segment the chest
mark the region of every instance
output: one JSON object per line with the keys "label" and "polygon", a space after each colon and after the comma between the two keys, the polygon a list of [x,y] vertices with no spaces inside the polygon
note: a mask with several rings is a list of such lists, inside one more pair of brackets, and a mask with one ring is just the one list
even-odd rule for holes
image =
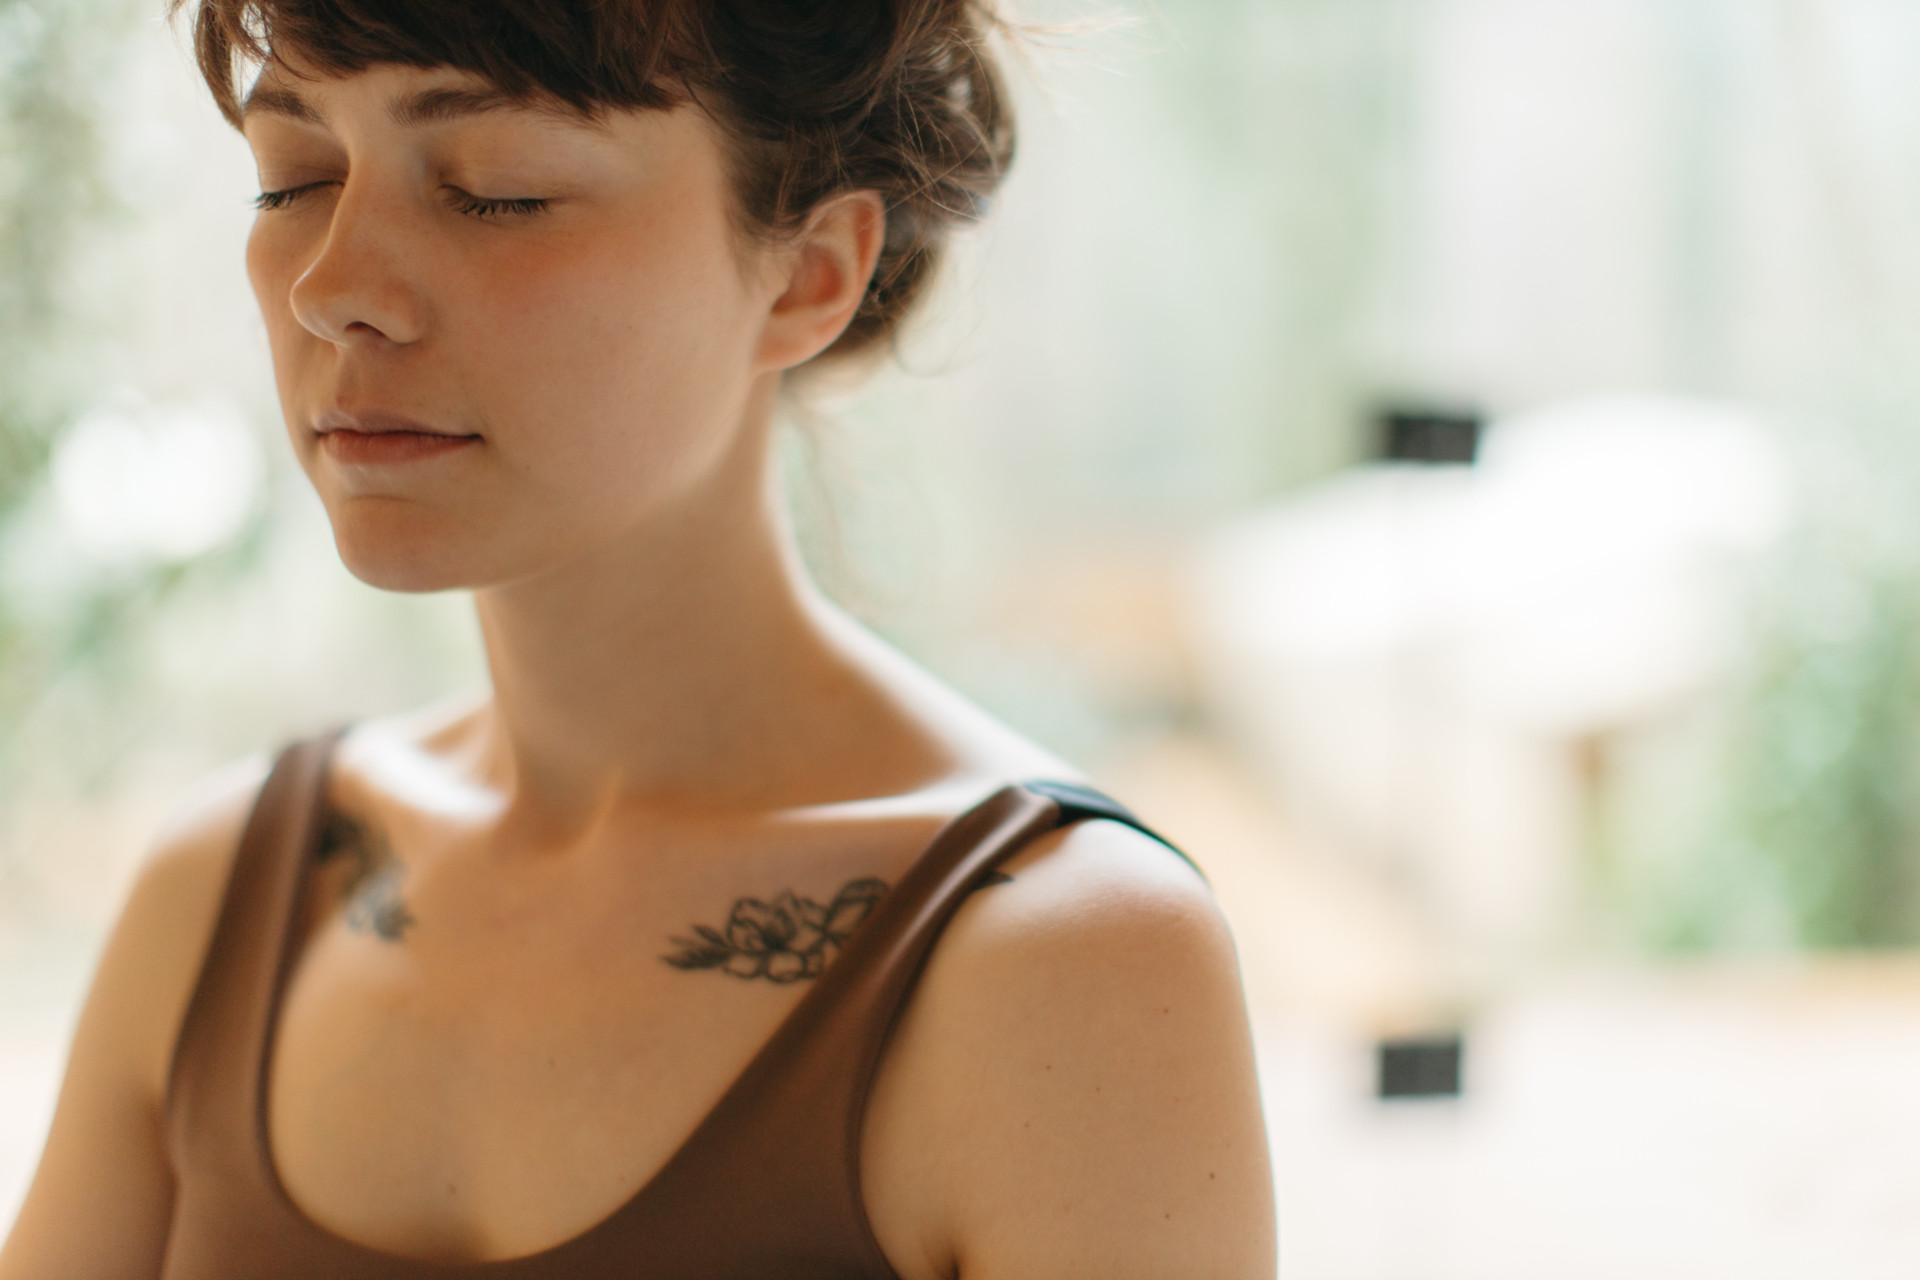
{"label": "chest", "polygon": [[526,1254],[581,1233],[633,1196],[678,1149],[811,986],[805,975],[783,982],[844,885],[899,870],[868,841],[850,841],[800,861],[739,861],[726,874],[661,872],[660,881],[580,867],[487,877],[431,858],[341,870],[322,865],[308,894],[313,906],[283,1000],[266,1070],[269,1149],[285,1190],[309,1217],[339,1235],[406,1255],[467,1259]]}

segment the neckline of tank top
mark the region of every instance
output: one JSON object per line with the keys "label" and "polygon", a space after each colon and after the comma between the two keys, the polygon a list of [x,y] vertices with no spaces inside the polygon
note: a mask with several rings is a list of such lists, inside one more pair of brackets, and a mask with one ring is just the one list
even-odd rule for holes
{"label": "neckline of tank top", "polygon": [[[275,973],[254,1080],[253,1143],[258,1170],[276,1206],[299,1230],[327,1241],[332,1248],[378,1260],[387,1267],[428,1275],[476,1275],[537,1267],[570,1252],[588,1248],[590,1242],[635,1211],[706,1130],[712,1117],[729,1103],[755,1073],[756,1067],[801,1017],[820,988],[817,982],[790,1008],[680,1142],[629,1196],[577,1233],[527,1253],[487,1259],[448,1261],[401,1254],[340,1234],[314,1219],[288,1192],[273,1153],[267,1099],[282,1001],[291,974],[292,920],[304,895],[306,876],[295,877],[295,899],[287,928],[278,940]],[[1199,870],[1188,855],[1147,827],[1137,816],[1102,793],[1079,783],[1034,779],[1006,783],[943,824],[899,879],[903,881],[942,847],[969,820],[1014,791],[1054,804],[1058,813],[1055,823],[1027,839],[1091,818],[1109,818],[1144,832]],[[321,777],[310,793],[316,803],[324,803],[326,770],[340,733],[327,734],[315,763]],[[308,820],[301,862],[312,859],[321,824]]]}

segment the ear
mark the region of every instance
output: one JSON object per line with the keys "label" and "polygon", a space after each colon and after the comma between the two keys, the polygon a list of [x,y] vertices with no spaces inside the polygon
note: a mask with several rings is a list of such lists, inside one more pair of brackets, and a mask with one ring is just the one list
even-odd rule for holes
{"label": "ear", "polygon": [[799,235],[783,249],[786,285],[771,307],[758,350],[760,366],[767,370],[793,368],[825,350],[844,330],[864,297],[876,265],[885,233],[885,210],[878,193],[864,189],[834,197],[816,209]]}

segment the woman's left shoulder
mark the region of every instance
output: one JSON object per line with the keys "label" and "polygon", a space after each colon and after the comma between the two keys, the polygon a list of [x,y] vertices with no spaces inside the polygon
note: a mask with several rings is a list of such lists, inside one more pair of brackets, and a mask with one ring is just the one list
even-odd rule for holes
{"label": "woman's left shoulder", "polygon": [[1006,879],[974,892],[945,934],[901,1023],[875,1091],[867,1141],[869,1209],[900,1275],[1169,1275],[1271,1276],[1273,1240],[1271,1181],[1250,1036],[1231,935],[1203,878],[1177,854],[1150,836],[1113,820],[1086,820],[1051,833],[1006,863]]}
{"label": "woman's left shoulder", "polygon": [[977,892],[957,919],[947,944],[958,940],[955,949],[1050,946],[1072,939],[1062,960],[1107,938],[1130,938],[1135,946],[1171,945],[1183,950],[1202,940],[1223,945],[1230,960],[1231,942],[1209,885],[1187,856],[1147,832],[1116,820],[1089,817],[1039,837],[1004,864],[992,887],[1000,893]]}
{"label": "woman's left shoulder", "polygon": [[948,1058],[977,1057],[983,1071],[1017,1071],[1023,1050],[1046,1058],[1056,1039],[1098,1058],[1123,1049],[1134,1062],[1149,1063],[1157,1045],[1180,1057],[1197,1040],[1244,1040],[1246,1016],[1232,936],[1208,884],[1183,856],[1145,832],[1111,819],[1087,819],[1048,833],[1001,866],[1002,875],[969,897],[938,945],[914,1001],[930,1034],[941,1036]]}

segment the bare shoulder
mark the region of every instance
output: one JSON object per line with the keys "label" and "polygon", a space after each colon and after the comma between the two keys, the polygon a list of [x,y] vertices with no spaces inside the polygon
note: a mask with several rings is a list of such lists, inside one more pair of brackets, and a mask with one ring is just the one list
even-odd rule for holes
{"label": "bare shoulder", "polygon": [[[1009,946],[1045,946],[1061,932],[1071,933],[1079,944],[1096,943],[1109,929],[1137,935],[1148,945],[1205,939],[1232,948],[1208,884],[1184,857],[1146,833],[1116,821],[1088,820],[1069,825],[1033,843],[1000,868],[1011,880],[1002,894],[980,893],[971,900],[942,944],[950,954],[972,952],[982,959]],[[1055,959],[1070,962],[1070,953]]]}
{"label": "bare shoulder", "polygon": [[218,872],[223,879],[268,772],[271,760],[262,752],[229,763],[199,780],[180,797],[156,834],[143,873],[166,878]]}
{"label": "bare shoulder", "polygon": [[1190,866],[1158,841],[1118,823],[1087,820],[1043,839],[1005,866],[1012,879],[975,893],[942,939],[891,1045],[870,1107],[864,1183],[876,1232],[902,1277],[1129,1276],[1272,1276],[1274,1264],[1273,1200],[1251,1045],[1231,936],[1206,884]]}
{"label": "bare shoulder", "polygon": [[162,1135],[163,1101],[174,1041],[212,932],[236,847],[266,766],[257,758],[224,769],[190,792],[158,837],[107,941],[79,1019],[47,1144],[13,1230],[0,1250],[0,1280],[48,1275],[151,1276],[159,1269],[172,1198],[172,1183]]}
{"label": "bare shoulder", "polygon": [[200,781],[182,797],[157,834],[131,889],[98,970],[90,1002],[125,1010],[126,1016],[112,1021],[126,1033],[125,1047],[133,1056],[142,1081],[157,1099],[164,1087],[173,1041],[209,942],[242,833],[269,765],[264,755],[232,763]]}

